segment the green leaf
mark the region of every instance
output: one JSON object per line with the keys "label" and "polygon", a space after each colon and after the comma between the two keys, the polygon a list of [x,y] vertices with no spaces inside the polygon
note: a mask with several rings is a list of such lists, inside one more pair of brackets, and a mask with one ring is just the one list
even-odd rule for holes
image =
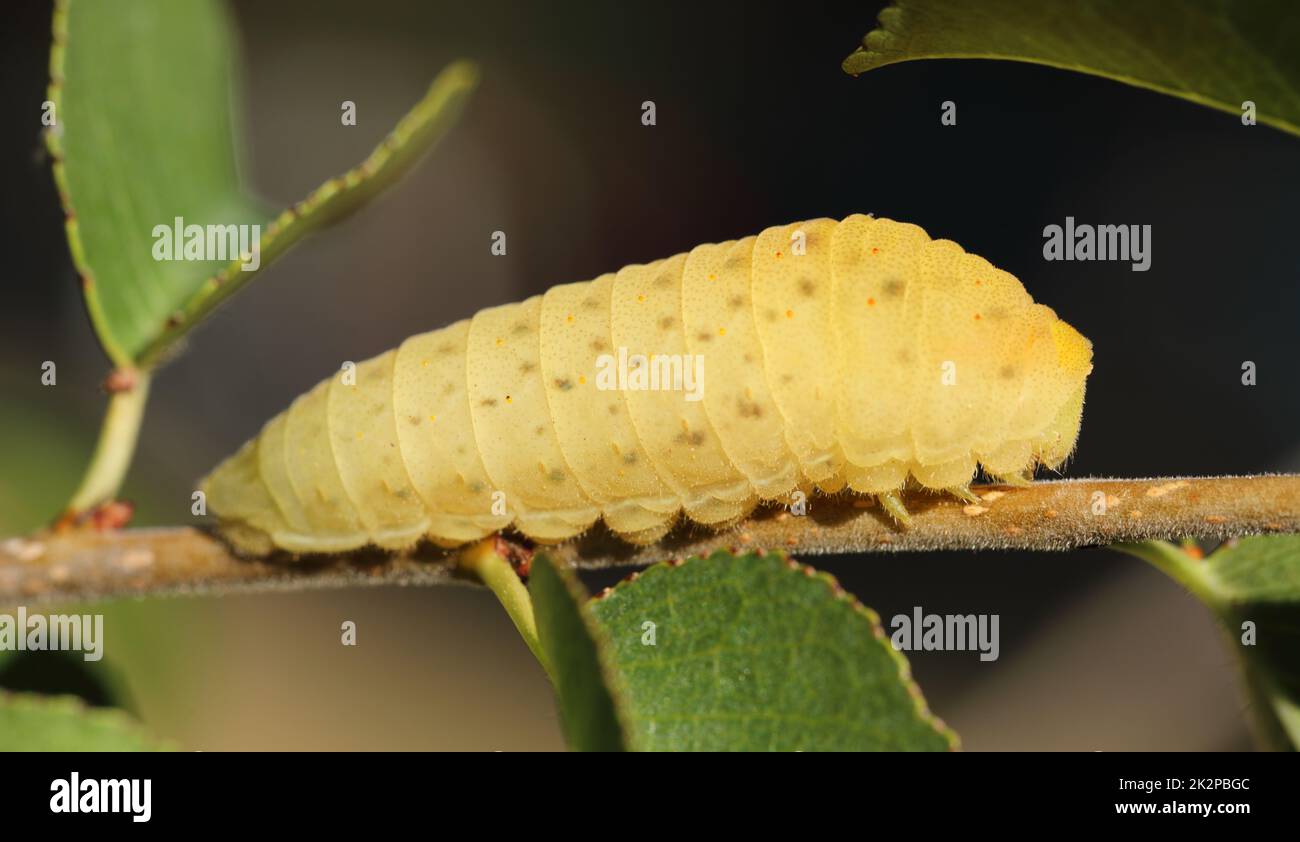
{"label": "green leaf", "polygon": [[1205,561],[1164,540],[1118,545],[1113,548],[1144,559],[1183,586],[1213,611],[1231,648],[1240,659],[1246,688],[1253,704],[1251,710],[1261,739],[1270,747],[1300,749],[1300,535],[1268,535],[1226,542]]}
{"label": "green leaf", "polygon": [[[139,715],[139,710],[124,672],[108,658],[88,662],[79,651],[23,650],[25,651],[0,653],[0,690],[47,695],[74,696],[94,705],[118,708],[134,715]],[[26,629],[19,629],[18,634],[26,634]]]}
{"label": "green leaf", "polygon": [[957,747],[957,736],[929,713],[904,657],[889,644],[876,615],[840,588],[833,578],[797,564],[778,553],[734,555],[721,551],[708,558],[656,565],[591,602],[591,609],[612,644],[612,661],[625,686],[619,698],[635,746],[657,750],[949,750]]}
{"label": "green leaf", "polygon": [[[107,353],[118,367],[153,366],[194,325],[304,236],[358,208],[411,167],[453,122],[478,76],[472,65],[455,64],[441,74],[425,96],[365,162],[340,178],[331,179],[303,201],[277,216],[245,191],[240,177],[242,150],[235,85],[239,58],[228,10],[219,0],[135,0],[127,4],[60,0],[55,9],[49,98],[55,105],[56,124],[45,133],[63,206],[70,249],[82,282],[89,315]],[[155,226],[172,226],[178,216],[187,225],[260,225],[259,268],[244,270],[238,254],[214,261],[154,260]]]}
{"label": "green leaf", "polygon": [[0,752],[25,751],[154,751],[174,749],[168,742],[151,737],[130,717],[118,710],[89,708],[73,697],[49,697],[27,694],[13,694],[0,691]]}
{"label": "green leaf", "polygon": [[[1242,660],[1247,686],[1254,703],[1252,710],[1263,739],[1274,747],[1300,748],[1300,534],[1250,537],[1223,546],[1206,561],[1207,576],[1218,598],[1217,609],[1229,640]],[[1254,644],[1245,644],[1245,624],[1254,624]]]}
{"label": "green leaf", "polygon": [[553,564],[545,554],[538,554],[532,562],[529,589],[533,602],[538,634],[556,690],[561,720],[569,747],[582,751],[619,751],[627,747],[623,729],[614,694],[621,692],[620,679],[606,661],[609,643],[599,625],[593,621],[586,606],[587,595],[572,573]]}
{"label": "green leaf", "polygon": [[898,62],[921,59],[952,58],[1002,59],[1029,62],[1092,74],[1173,95],[1239,116],[1245,100],[1256,103],[1258,121],[1300,135],[1300,18],[1293,0],[1183,0],[1177,3],[1134,2],[1130,0],[1046,0],[1031,3],[1020,0],[897,0],[879,14],[879,26],[864,37],[863,46],[846,58],[842,69],[853,75]]}
{"label": "green leaf", "polygon": [[1300,535],[1273,535],[1243,538],[1226,544],[1210,556],[1207,563],[1210,580],[1216,592],[1229,604],[1236,605],[1263,603],[1300,606]]}

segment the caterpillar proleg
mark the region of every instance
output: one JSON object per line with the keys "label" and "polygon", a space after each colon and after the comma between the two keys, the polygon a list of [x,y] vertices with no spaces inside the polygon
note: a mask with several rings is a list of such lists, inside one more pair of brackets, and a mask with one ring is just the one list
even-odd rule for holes
{"label": "caterpillar proleg", "polygon": [[699,523],[720,527],[744,517],[762,500],[788,500],[796,492],[849,490],[875,495],[897,519],[908,518],[897,492],[908,483],[965,495],[978,465],[994,478],[1024,482],[1038,464],[1058,467],[1076,446],[1092,344],[1045,306],[1034,303],[1017,278],[913,225],[856,214],[840,221],[820,219],[769,228],[758,234],[567,285],[407,340],[399,347],[358,365],[350,378],[332,376],[298,399],[201,483],[228,540],[244,553],[344,551],[369,544],[402,549],[425,537],[444,546],[457,546],[511,526],[538,542],[572,538],[600,520],[631,542],[650,542],[663,535],[681,513]]}

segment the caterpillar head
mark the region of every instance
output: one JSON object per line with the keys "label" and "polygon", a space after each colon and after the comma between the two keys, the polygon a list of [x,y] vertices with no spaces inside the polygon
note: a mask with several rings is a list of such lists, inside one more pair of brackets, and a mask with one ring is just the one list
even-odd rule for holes
{"label": "caterpillar head", "polygon": [[1036,444],[1035,450],[1041,462],[1050,468],[1058,468],[1074,450],[1080,430],[1087,376],[1092,372],[1092,344],[1073,327],[1056,317],[1050,329],[1056,352],[1055,358],[1059,376],[1070,385],[1067,398]]}

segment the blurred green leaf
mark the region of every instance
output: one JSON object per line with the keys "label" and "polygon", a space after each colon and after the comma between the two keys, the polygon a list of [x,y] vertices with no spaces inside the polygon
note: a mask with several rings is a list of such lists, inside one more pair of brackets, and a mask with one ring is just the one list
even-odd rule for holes
{"label": "blurred green leaf", "polygon": [[1207,562],[1211,582],[1221,598],[1231,604],[1257,604],[1262,603],[1300,605],[1300,535],[1273,535],[1243,538],[1226,544],[1210,556]]}
{"label": "blurred green leaf", "polygon": [[[1250,537],[1223,546],[1205,562],[1209,579],[1220,601],[1217,607],[1233,649],[1242,658],[1246,681],[1254,704],[1253,711],[1262,734],[1271,746],[1300,749],[1300,534]],[[1246,630],[1253,627],[1253,644]]]}
{"label": "blurred green leaf", "polygon": [[[202,318],[305,235],[363,205],[412,166],[450,127],[478,77],[473,66],[453,64],[435,81],[429,92],[360,167],[329,182],[278,217],[244,191],[240,178],[241,140],[235,116],[240,110],[234,78],[239,65],[230,14],[220,0],[133,0],[129,4],[59,0],[55,11],[49,99],[55,103],[56,125],[46,130],[73,258],[82,279],[88,311],[105,350],[117,366],[153,365]],[[242,257],[228,254],[225,261],[154,260],[155,225],[172,226],[178,216],[187,225],[260,225],[260,267],[244,271]]]}
{"label": "blurred green leaf", "polygon": [[1123,0],[897,0],[879,14],[879,26],[864,37],[862,46],[843,61],[843,70],[854,75],[893,63],[922,59],[957,58],[1000,59],[1029,62],[1092,74],[1170,94],[1240,116],[1245,100],[1256,103],[1258,121],[1300,135],[1300,12],[1294,0],[1181,0],[1163,3]]}
{"label": "blurred green leaf", "polygon": [[[124,674],[105,658],[95,661],[86,661],[82,652],[55,650],[26,651],[2,653],[11,656],[7,659],[0,654],[0,689],[17,692],[42,694],[48,696],[75,696],[90,705],[123,709],[137,717],[139,713]],[[55,613],[67,614],[79,613],[58,608]]]}
{"label": "blurred green leaf", "polygon": [[1271,535],[1245,538],[1224,543],[1207,559],[1165,541],[1118,544],[1112,548],[1144,559],[1184,587],[1213,611],[1241,665],[1246,688],[1252,703],[1251,712],[1262,740],[1271,748],[1300,749],[1300,535]]}
{"label": "blurred green leaf", "polygon": [[154,751],[174,749],[170,743],[150,736],[129,716],[118,710],[88,708],[77,699],[69,697],[50,697],[0,692],[0,752],[27,751]]}
{"label": "blurred green leaf", "polygon": [[540,641],[555,685],[561,719],[568,744],[572,749],[582,751],[619,751],[625,748],[624,729],[620,722],[614,694],[619,691],[619,678],[603,661],[609,646],[602,629],[590,617],[586,607],[587,595],[570,570],[557,568],[542,552],[533,560],[529,584]]}
{"label": "blurred green leaf", "polygon": [[903,656],[889,644],[875,614],[844,592],[831,577],[795,563],[780,553],[734,555],[720,551],[709,558],[654,566],[590,602],[590,611],[604,629],[612,648],[610,660],[625,687],[618,695],[634,746],[655,750],[948,750],[957,747],[957,736],[929,713]]}

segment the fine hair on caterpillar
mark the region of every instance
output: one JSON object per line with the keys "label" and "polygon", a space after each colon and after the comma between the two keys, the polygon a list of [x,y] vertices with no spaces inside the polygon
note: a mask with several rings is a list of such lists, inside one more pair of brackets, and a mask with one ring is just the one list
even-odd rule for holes
{"label": "fine hair on caterpillar", "polygon": [[1076,446],[1092,344],[1047,307],[1035,303],[1015,277],[912,224],[854,215],[794,223],[550,290],[523,302],[484,309],[470,319],[408,339],[397,348],[354,366],[351,377],[332,376],[298,399],[201,483],[224,534],[241,552],[341,552],[369,544],[400,549],[425,538],[445,546],[460,546],[511,526],[534,541],[555,543],[581,534],[599,519],[629,542],[658,540],[680,515],[713,528],[737,522],[762,501],[803,502],[814,492],[870,494],[904,526],[909,518],[898,491],[910,484],[967,497],[977,468],[1005,482],[1026,483],[1037,466],[1059,467]]}

